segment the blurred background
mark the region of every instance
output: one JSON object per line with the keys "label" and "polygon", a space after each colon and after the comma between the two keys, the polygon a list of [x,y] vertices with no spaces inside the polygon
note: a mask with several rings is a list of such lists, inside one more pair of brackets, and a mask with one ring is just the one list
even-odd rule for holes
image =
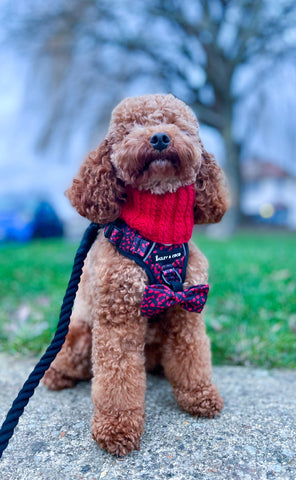
{"label": "blurred background", "polygon": [[[296,114],[296,6],[294,0],[186,0],[153,0],[146,2],[131,0],[55,0],[46,6],[41,0],[2,0],[0,10],[0,58],[1,62],[0,97],[0,238],[14,236],[23,240],[34,234],[34,227],[27,225],[47,215],[54,225],[54,211],[68,233],[77,219],[64,194],[86,153],[98,145],[106,131],[112,109],[123,97],[156,92],[171,92],[192,106],[202,126],[201,134],[207,149],[213,152],[227,173],[232,193],[233,208],[226,229],[244,221],[296,229]],[[59,225],[54,233],[62,231]]]}
{"label": "blurred background", "polygon": [[[227,174],[232,196],[232,207],[215,233],[219,238],[237,232],[227,244],[216,244],[213,238],[200,240],[206,254],[212,256],[213,278],[217,285],[233,275],[224,262],[241,274],[228,289],[232,300],[216,297],[217,311],[209,321],[214,335],[221,338],[221,331],[229,332],[239,303],[245,302],[248,313],[244,312],[246,323],[238,328],[238,341],[247,338],[251,323],[256,321],[255,314],[262,317],[264,333],[267,321],[273,320],[275,342],[279,339],[283,322],[285,327],[279,349],[287,354],[286,339],[289,334],[289,365],[295,361],[296,316],[292,303],[295,299],[294,257],[296,222],[296,7],[295,0],[151,0],[144,2],[133,0],[13,0],[2,0],[0,8],[0,215],[0,253],[11,262],[2,272],[7,279],[2,288],[11,291],[15,288],[15,297],[27,291],[21,281],[34,280],[39,270],[45,271],[47,263],[57,262],[57,274],[52,285],[57,285],[74,252],[67,246],[68,260],[61,244],[29,244],[25,250],[23,243],[35,238],[56,237],[78,238],[85,225],[69,204],[64,194],[86,153],[97,146],[105,134],[112,109],[122,98],[146,93],[171,92],[191,106],[201,125],[201,136],[207,150],[213,153]],[[17,302],[14,297],[5,297],[2,341],[17,348],[17,331],[27,328],[27,319],[35,321],[37,332],[34,350],[38,348],[41,333],[56,324],[56,315],[47,311],[53,300],[42,293],[47,287],[40,276],[35,286],[34,309],[27,299]],[[246,343],[228,355],[228,360],[240,363],[255,362],[253,353],[245,360]],[[264,341],[255,331],[250,336],[250,351],[255,337],[264,359]],[[249,275],[252,289],[248,304],[242,283]],[[251,308],[252,302],[259,290],[268,295]],[[18,278],[10,278],[15,258]],[[11,240],[21,242],[19,249],[6,243]],[[214,351],[224,350],[214,340]],[[231,321],[227,324],[227,311],[231,312]],[[35,268],[28,272],[28,261]],[[274,291],[281,291],[280,300]],[[237,322],[243,313],[239,310]]]}

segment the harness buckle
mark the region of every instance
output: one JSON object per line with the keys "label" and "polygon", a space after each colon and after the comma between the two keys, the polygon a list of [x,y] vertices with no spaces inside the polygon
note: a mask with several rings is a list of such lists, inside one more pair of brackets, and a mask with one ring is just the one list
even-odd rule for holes
{"label": "harness buckle", "polygon": [[131,246],[130,247],[130,251],[134,254],[138,255],[142,258],[145,257],[145,256],[151,245],[151,242],[137,235],[135,235]]}
{"label": "harness buckle", "polygon": [[104,231],[104,235],[113,245],[118,246],[119,246],[123,236],[123,232],[117,225],[110,223],[112,224],[107,225]]}

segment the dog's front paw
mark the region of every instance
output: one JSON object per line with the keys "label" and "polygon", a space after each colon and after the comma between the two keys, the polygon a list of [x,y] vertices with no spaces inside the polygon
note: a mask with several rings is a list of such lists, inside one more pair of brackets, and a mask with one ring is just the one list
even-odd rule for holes
{"label": "dog's front paw", "polygon": [[75,380],[63,374],[52,366],[45,372],[43,379],[42,380],[42,381],[45,386],[52,390],[61,390],[65,388],[71,388],[75,386],[76,382]]}
{"label": "dog's front paw", "polygon": [[101,448],[105,449],[111,454],[119,456],[123,456],[131,452],[136,449],[140,450],[140,442],[142,433],[144,429],[144,414],[140,411],[130,410],[132,411],[125,411],[110,415],[96,411],[92,423],[92,435],[94,440],[98,443]]}
{"label": "dog's front paw", "polygon": [[175,397],[180,407],[187,411],[193,415],[200,417],[201,416],[211,418],[215,417],[223,408],[223,400],[218,391],[217,387],[213,383],[208,385],[203,385],[193,390],[189,390],[175,389],[174,391]]}

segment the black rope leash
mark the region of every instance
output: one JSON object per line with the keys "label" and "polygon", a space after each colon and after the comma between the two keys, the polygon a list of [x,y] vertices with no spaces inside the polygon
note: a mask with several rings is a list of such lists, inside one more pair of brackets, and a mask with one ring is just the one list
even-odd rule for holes
{"label": "black rope leash", "polygon": [[69,328],[70,318],[84,263],[86,256],[97,236],[100,226],[99,224],[91,223],[85,232],[75,257],[71,275],[63,301],[60,314],[58,325],[53,339],[46,351],[29,376],[12,405],[0,430],[0,459],[10,440],[18,423],[20,417],[44,374],[63,346]]}

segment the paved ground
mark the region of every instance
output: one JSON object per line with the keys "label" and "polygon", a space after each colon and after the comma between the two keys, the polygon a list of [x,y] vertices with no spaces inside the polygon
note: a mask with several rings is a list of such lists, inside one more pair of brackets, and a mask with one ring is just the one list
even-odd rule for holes
{"label": "paved ground", "polygon": [[[271,371],[234,367],[220,367],[214,369],[214,376],[225,401],[225,407],[221,416],[215,420],[195,419],[178,408],[172,396],[170,387],[164,378],[148,376],[146,430],[141,443],[141,451],[133,453],[123,459],[115,458],[100,450],[91,438],[89,425],[92,413],[89,383],[82,383],[74,389],[60,392],[50,392],[41,385],[31,400],[0,463],[0,480],[33,480],[37,479],[56,480],[132,480],[251,479],[296,479],[296,371]],[[10,405],[34,364],[33,360],[25,359],[18,360],[0,356],[0,418],[1,424]]]}

